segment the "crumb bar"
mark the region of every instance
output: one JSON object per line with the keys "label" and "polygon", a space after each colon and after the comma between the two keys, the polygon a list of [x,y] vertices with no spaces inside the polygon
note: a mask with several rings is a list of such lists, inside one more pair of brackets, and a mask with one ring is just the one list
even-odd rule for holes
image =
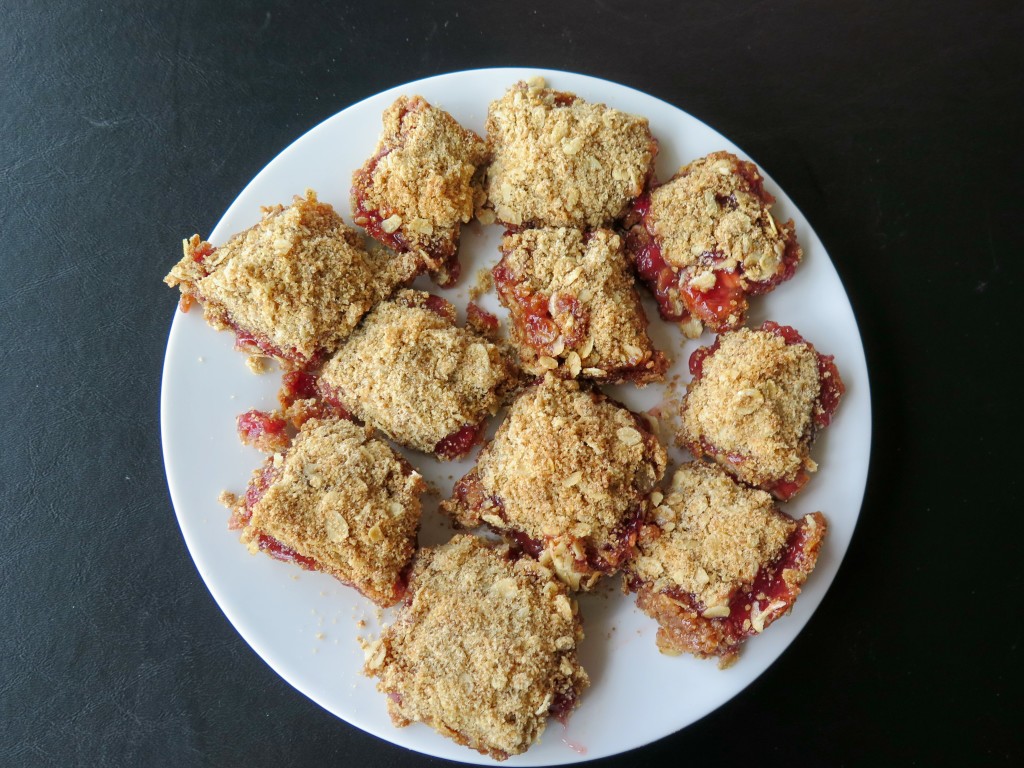
{"label": "crumb bar", "polygon": [[378,690],[388,695],[387,706],[396,727],[422,721],[449,739],[500,760],[523,752],[542,735],[550,714],[565,720],[590,682],[577,657],[577,644],[584,637],[576,603],[547,569],[528,558],[515,559],[506,546],[493,544],[469,535],[457,535],[445,546],[423,550],[416,557],[409,584],[409,595],[396,621],[384,630],[379,640],[367,646],[364,673],[379,678]]}
{"label": "crumb bar", "polygon": [[491,215],[507,227],[560,226],[587,228],[606,226],[623,214],[631,201],[640,195],[652,173],[657,147],[645,119],[599,104],[588,103],[574,94],[547,89],[541,78],[515,84],[502,98],[490,103],[486,132],[493,157],[485,178],[486,212],[479,217],[486,222]]}
{"label": "crumb bar", "polygon": [[788,500],[800,490],[816,467],[808,452],[817,430],[829,424],[845,388],[831,356],[821,355],[791,327],[766,322],[760,329],[742,329],[721,334],[711,346],[698,348],[688,361],[693,378],[682,406],[682,439],[694,456],[708,455],[739,479],[771,493],[781,500]]}
{"label": "crumb bar", "polygon": [[640,277],[652,288],[663,319],[682,322],[684,333],[696,339],[703,323],[716,331],[738,328],[744,321],[750,295],[765,293],[792,276],[803,255],[795,237],[793,220],[780,224],[770,211],[775,198],[763,188],[763,179],[755,165],[727,152],[715,152],[680,169],[670,180],[637,200],[625,220],[628,248]]}
{"label": "crumb bar", "polygon": [[289,449],[270,458],[264,466],[255,472],[245,496],[225,498],[233,510],[233,526],[242,528],[242,539],[253,552],[262,551],[276,558],[333,575],[382,606],[394,604],[404,593],[406,572],[415,550],[420,518],[420,497],[427,487],[421,477],[383,441],[370,437],[368,430],[344,419],[306,420]]}
{"label": "crumb bar", "polygon": [[716,656],[724,668],[737,659],[743,640],[761,632],[790,609],[816,562],[827,524],[820,512],[809,514],[797,521],[777,509],[768,493],[742,486],[717,465],[696,462],[682,465],[673,478],[671,488],[652,513],[652,522],[642,529],[638,544],[640,554],[626,565],[626,586],[637,594],[638,606],[659,623],[657,645],[664,654],[675,655],[686,652],[701,658]]}
{"label": "crumb bar", "polygon": [[460,526],[471,527],[485,523],[550,567],[573,589],[591,589],[602,573],[613,573],[633,554],[637,529],[648,513],[650,493],[665,472],[667,453],[639,415],[578,383],[549,375],[516,398],[493,440],[481,452],[475,467],[455,485],[452,498],[440,505]]}
{"label": "crumb bar", "polygon": [[355,222],[373,236],[397,251],[415,253],[439,285],[446,286],[455,282],[460,271],[457,253],[461,226],[472,219],[476,201],[483,198],[478,169],[485,161],[487,154],[485,142],[473,132],[464,128],[447,112],[431,105],[419,96],[401,96],[383,114],[384,131],[372,156],[353,176],[352,203]]}
{"label": "crumb bar", "polygon": [[392,299],[379,304],[323,369],[318,384],[325,399],[341,406],[401,444],[450,460],[466,453],[476,444],[486,419],[498,410],[514,373],[497,346],[469,330],[455,325],[455,308],[444,299],[422,292],[403,289]]}
{"label": "crumb bar", "polygon": [[511,338],[524,369],[539,376],[551,369],[564,376],[588,378],[604,383],[630,381],[640,385],[662,380],[669,361],[653,347],[646,331],[647,319],[634,286],[620,237],[607,228],[585,232],[568,228],[530,229],[506,235],[502,243],[503,258],[493,271],[500,302],[510,310],[513,322]]}
{"label": "crumb bar", "polygon": [[184,256],[164,280],[168,285],[181,288],[181,308],[187,311],[195,300],[202,302],[206,321],[217,330],[233,329],[236,334],[236,346],[249,354],[277,359],[284,368],[295,369],[314,365],[336,349],[374,303],[416,273],[406,264],[398,263],[379,271],[363,247],[360,236],[346,225],[330,204],[321,203],[311,189],[304,198],[298,196],[288,208],[278,205],[264,208],[262,221],[216,248],[196,235],[184,242]]}

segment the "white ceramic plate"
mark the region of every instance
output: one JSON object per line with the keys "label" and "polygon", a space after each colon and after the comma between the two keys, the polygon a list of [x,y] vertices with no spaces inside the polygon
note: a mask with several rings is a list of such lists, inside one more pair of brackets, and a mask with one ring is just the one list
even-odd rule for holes
{"label": "white ceramic plate", "polygon": [[[360,672],[364,658],[356,637],[376,635],[380,615],[369,602],[330,577],[249,553],[227,526],[228,513],[215,500],[222,489],[241,492],[263,457],[237,442],[234,417],[249,408],[274,408],[279,375],[252,376],[233,347],[233,334],[216,332],[204,324],[199,309],[186,314],[175,312],[167,348],[162,385],[161,426],[168,483],[181,530],[200,573],[220,607],[250,646],[291,685],[343,720],[384,739],[424,753],[465,762],[488,763],[489,759],[437,735],[423,724],[396,729],[387,717],[384,698]],[[821,434],[812,451],[821,468],[802,495],[784,508],[793,517],[822,509],[831,528],[817,567],[791,614],[748,642],[737,664],[722,672],[713,661],[659,655],[654,643],[656,625],[618,591],[619,578],[606,579],[605,591],[580,598],[586,633],[580,656],[593,682],[566,728],[553,721],[539,743],[507,765],[563,764],[610,755],[651,742],[687,726],[742,691],[783,652],[812,615],[836,573],[854,529],[863,496],[869,459],[871,414],[866,364],[856,322],[838,275],[818,237],[784,192],[766,177],[766,186],[777,198],[776,217],[793,220],[806,257],[793,279],[771,294],[752,300],[750,325],[769,319],[794,326],[823,353],[834,355],[848,390],[831,427]],[[311,187],[349,219],[350,174],[371,154],[381,128],[380,115],[400,94],[420,94],[482,135],[487,106],[516,81],[541,74],[553,87],[647,117],[660,145],[657,176],[664,181],[683,163],[722,148],[744,155],[730,141],[681,110],[635,90],[590,77],[544,70],[495,69],[463,72],[430,78],[386,91],[342,111],[304,135],[272,161],[239,195],[208,239],[216,245],[259,220],[259,206],[283,202]],[[441,292],[463,311],[477,270],[496,261],[500,229],[473,225],[462,236],[463,279],[457,289]],[[697,344],[659,320],[651,303],[645,299],[653,338],[675,361],[675,371],[687,382],[686,359]],[[446,494],[471,463],[441,464],[421,455],[405,452],[416,467]],[[665,394],[660,385],[644,389],[613,387],[614,395],[636,410],[659,406]],[[437,543],[449,534],[430,499],[420,542]],[[504,317],[492,294],[480,303]],[[166,266],[169,270],[177,249],[170,247]],[[191,234],[188,222],[181,222],[183,236]]]}

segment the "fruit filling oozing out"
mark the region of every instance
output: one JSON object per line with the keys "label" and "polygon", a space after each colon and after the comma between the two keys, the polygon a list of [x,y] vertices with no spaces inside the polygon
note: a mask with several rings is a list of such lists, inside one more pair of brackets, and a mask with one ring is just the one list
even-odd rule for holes
{"label": "fruit filling oozing out", "polygon": [[585,378],[608,383],[630,381],[640,386],[663,379],[669,361],[653,346],[646,332],[647,320],[630,274],[620,237],[610,230],[600,229],[585,232],[567,228],[548,228],[506,234],[502,244],[503,257],[492,273],[500,302],[510,310],[512,325],[511,341],[525,370],[537,376],[551,370],[566,378]]}
{"label": "fruit filling oozing out", "polygon": [[663,652],[672,655],[686,652],[700,657],[717,656],[724,667],[736,661],[742,641],[765,630],[771,623],[789,611],[816,562],[827,527],[824,516],[816,512],[795,521],[777,509],[768,493],[743,486],[717,465],[694,462],[680,466],[665,497],[659,498],[648,525],[640,532],[638,557],[626,565],[628,589],[637,593],[638,606],[660,623],[656,642]]}
{"label": "fruit filling oozing out", "polygon": [[710,457],[743,482],[770,492],[779,500],[788,500],[801,490],[816,467],[808,452],[817,432],[831,422],[845,388],[832,356],[819,354],[795,329],[768,321],[758,329],[742,329],[721,334],[711,346],[698,348],[690,357],[689,368],[693,376],[683,405],[682,438],[693,455]]}
{"label": "fruit filling oozing out", "polygon": [[486,145],[480,137],[459,125],[448,113],[431,105],[419,96],[401,96],[383,115],[384,130],[373,156],[353,175],[352,200],[354,220],[372,236],[396,251],[415,253],[438,285],[448,286],[457,282],[461,269],[457,254],[461,227],[472,219],[476,199],[482,197],[478,169],[486,161]]}
{"label": "fruit filling oozing out", "polygon": [[206,321],[219,330],[234,330],[237,349],[254,356],[275,358],[286,370],[313,368],[338,347],[375,302],[412,277],[413,268],[400,259],[383,266],[365,250],[361,237],[345,223],[330,205],[319,201],[311,190],[290,205],[264,208],[261,222],[229,239],[223,246],[215,247],[196,236],[184,241],[184,255],[164,281],[181,289],[181,308],[187,311],[196,300],[202,303]]}
{"label": "fruit filling oozing out", "polygon": [[775,198],[764,189],[762,177],[755,166],[726,152],[716,152],[681,169],[672,179],[638,198],[623,221],[627,232],[627,248],[639,277],[650,287],[663,319],[680,323],[686,335],[696,338],[705,324],[716,332],[742,326],[749,305],[748,296],[765,293],[792,277],[803,255],[790,221],[780,225],[770,211]]}
{"label": "fruit filling oozing out", "polygon": [[549,567],[572,589],[591,589],[602,574],[614,573],[633,555],[638,530],[649,509],[650,494],[666,469],[666,452],[639,415],[576,382],[549,375],[522,393],[514,402],[493,440],[482,449],[475,467],[455,485],[452,497],[440,507],[464,528],[485,524]]}
{"label": "fruit filling oozing out", "polygon": [[275,453],[253,476],[243,497],[226,496],[223,500],[232,510],[231,527],[242,530],[242,538],[253,552],[262,551],[274,558],[331,574],[379,604],[391,605],[403,595],[407,570],[415,549],[420,516],[420,497],[427,487],[420,476],[383,441],[371,437],[366,429],[346,419],[311,419],[304,422],[293,442],[283,452]]}

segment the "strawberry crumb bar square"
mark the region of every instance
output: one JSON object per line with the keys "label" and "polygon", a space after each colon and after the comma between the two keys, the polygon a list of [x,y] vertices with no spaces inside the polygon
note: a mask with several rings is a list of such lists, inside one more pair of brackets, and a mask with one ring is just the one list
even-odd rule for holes
{"label": "strawberry crumb bar square", "polygon": [[476,466],[454,486],[453,497],[440,505],[458,524],[469,528],[485,523],[548,566],[572,589],[589,590],[603,574],[614,573],[632,556],[638,528],[649,512],[650,494],[665,472],[667,454],[641,417],[595,391],[581,387],[579,383],[549,375],[516,398],[493,440],[481,451]]}
{"label": "strawberry crumb bar square", "polygon": [[831,356],[821,355],[792,328],[767,321],[758,329],[741,329],[721,334],[711,346],[698,348],[688,362],[693,375],[682,409],[682,440],[694,456],[708,455],[739,480],[772,493],[775,497],[786,501],[799,492],[817,466],[810,456],[810,446],[818,430],[829,425],[845,389]]}
{"label": "strawberry crumb bar square", "polygon": [[506,235],[502,243],[503,258],[492,271],[500,302],[510,310],[513,322],[511,337],[525,371],[539,375],[550,369],[570,378],[582,377],[604,383],[630,381],[640,385],[662,380],[669,361],[653,347],[646,331],[647,321],[622,248],[622,239],[611,230],[599,229],[587,232],[564,228],[526,230]]}
{"label": "strawberry crumb bar square", "polygon": [[394,604],[404,593],[406,572],[415,551],[421,511],[420,498],[427,488],[421,477],[383,441],[370,437],[368,430],[346,419],[306,420],[289,449],[270,458],[265,465],[254,473],[247,492],[241,498],[225,493],[221,501],[233,509],[232,525],[242,529],[242,539],[253,552],[263,551],[275,558],[332,575],[382,606]]}
{"label": "strawberry crumb bar square", "polygon": [[259,358],[272,357],[289,370],[315,365],[336,349],[375,302],[415,275],[415,268],[401,260],[379,270],[364,248],[360,236],[347,226],[331,205],[319,202],[313,190],[308,190],[305,198],[296,197],[292,205],[264,207],[262,221],[216,248],[196,235],[184,242],[184,256],[164,280],[169,286],[181,288],[181,309],[187,312],[195,300],[203,304],[205,321],[218,330],[234,329],[237,348]]}
{"label": "strawberry crumb bar square", "polygon": [[372,157],[353,175],[352,204],[355,221],[374,237],[397,251],[414,253],[440,286],[449,286],[457,280],[460,270],[457,253],[461,226],[471,220],[476,202],[483,197],[477,170],[486,161],[487,151],[484,141],[473,132],[464,128],[447,112],[431,105],[419,96],[401,96],[383,115],[384,130]]}
{"label": "strawberry crumb bar square", "polygon": [[380,303],[324,367],[317,384],[325,400],[343,408],[401,444],[449,460],[466,454],[478,441],[486,420],[498,411],[515,374],[497,346],[472,331],[455,325],[455,308],[448,301],[424,292],[401,290],[393,299]]}
{"label": "strawberry crumb bar square", "polygon": [[499,760],[521,753],[540,738],[551,715],[565,722],[590,680],[577,659],[577,645],[583,636],[577,605],[549,570],[528,558],[515,558],[506,545],[497,545],[469,535],[457,535],[445,546],[422,550],[414,562],[407,598],[395,622],[384,630],[379,640],[366,646],[365,675],[379,677],[378,690],[387,694],[387,708],[396,727],[423,722],[450,739]]}
{"label": "strawberry crumb bar square", "polygon": [[657,145],[650,132],[647,120],[600,104],[589,103],[573,94],[547,89],[540,77],[516,84],[500,99],[492,102],[488,110],[487,135],[493,157],[485,178],[487,201],[480,219],[485,223],[493,217],[508,228],[563,226],[581,228],[605,227],[624,214],[630,202],[641,194],[652,174]]}
{"label": "strawberry crumb bar square", "polygon": [[657,299],[663,319],[681,322],[684,334],[696,339],[704,323],[715,331],[738,328],[744,322],[750,295],[765,293],[792,276],[803,255],[795,237],[793,220],[779,224],[770,211],[775,198],[763,188],[763,179],[755,165],[727,152],[715,152],[680,169],[670,180],[637,200],[625,220],[627,246],[639,275],[648,284]]}
{"label": "strawberry crumb bar square", "polygon": [[742,486],[716,464],[688,463],[676,471],[670,490],[653,511],[651,523],[643,527],[638,541],[639,555],[626,566],[626,588],[637,593],[637,605],[660,624],[656,642],[661,651],[671,656],[686,652],[701,658],[716,656],[722,668],[736,661],[745,638],[758,634],[789,611],[814,567],[828,526],[819,511],[794,520],[777,509],[768,493]]}

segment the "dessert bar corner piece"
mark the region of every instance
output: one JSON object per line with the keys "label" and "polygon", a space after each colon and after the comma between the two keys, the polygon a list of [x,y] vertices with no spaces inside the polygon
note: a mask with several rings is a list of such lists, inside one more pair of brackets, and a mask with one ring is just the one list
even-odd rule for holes
{"label": "dessert bar corner piece", "polygon": [[314,366],[326,355],[333,352],[375,302],[395,288],[375,272],[359,235],[347,226],[331,205],[319,201],[311,189],[304,198],[298,196],[289,207],[278,205],[264,208],[261,222],[229,239],[222,247],[215,247],[195,236],[184,242],[184,256],[164,280],[182,291],[181,308],[186,312],[194,301],[202,302],[206,321],[217,330],[234,329],[237,348],[252,355],[276,358],[287,370]]}
{"label": "dessert bar corner piece", "polygon": [[549,375],[516,398],[493,440],[481,451],[476,466],[454,486],[453,497],[440,505],[462,527],[486,524],[550,568],[572,589],[590,590],[602,574],[614,573],[633,555],[637,532],[649,509],[650,494],[665,472],[667,454],[641,417],[599,393],[572,381]]}
{"label": "dessert bar corner piece", "polygon": [[502,243],[503,258],[493,271],[499,299],[512,313],[512,340],[524,369],[537,376],[554,369],[560,376],[589,378],[601,382],[631,381],[641,386],[663,379],[668,362],[664,355],[653,347],[646,331],[647,321],[618,235],[604,228],[586,232],[567,228],[530,229],[506,235]]}
{"label": "dessert bar corner piece", "polygon": [[461,226],[471,220],[477,200],[482,198],[478,169],[487,159],[486,143],[473,132],[464,128],[447,112],[431,105],[419,96],[401,96],[383,114],[384,131],[372,156],[353,176],[352,203],[355,221],[374,237],[399,252],[414,252],[439,285],[448,286],[457,280],[460,270],[457,253]]}
{"label": "dessert bar corner piece", "polygon": [[547,569],[528,558],[515,558],[505,545],[496,545],[470,535],[456,535],[448,544],[418,553],[410,576],[408,596],[394,623],[384,630],[379,640],[366,646],[365,675],[379,677],[378,690],[387,695],[387,708],[396,727],[420,721],[456,742],[500,760],[523,752],[540,738],[551,715],[565,722],[590,680],[578,661],[576,648],[583,635],[576,603]]}
{"label": "dessert bar corner piece", "polygon": [[264,551],[272,557],[331,574],[383,607],[393,604],[403,595],[406,572],[415,551],[420,518],[420,497],[427,487],[421,477],[383,441],[369,436],[368,430],[345,419],[309,419],[303,425],[289,449],[273,456],[254,474],[245,496],[225,499],[233,506],[233,525],[242,528],[242,538],[253,552]]}
{"label": "dessert bar corner piece", "polygon": [[402,289],[393,299],[379,303],[342,347],[324,366],[318,384],[324,399],[341,406],[366,423],[381,430],[398,443],[448,460],[467,453],[478,441],[486,419],[496,413],[513,378],[513,371],[497,346],[468,329],[455,326],[455,308],[444,299],[422,292]]}
{"label": "dessert bar corner piece", "polygon": [[638,199],[625,219],[627,246],[639,276],[652,288],[663,319],[681,322],[685,334],[694,338],[700,335],[702,322],[716,332],[739,327],[745,320],[749,296],[768,292],[792,276],[803,255],[795,236],[793,222],[779,223],[770,211],[775,198],[763,188],[763,179],[755,165],[723,150],[701,158],[680,169],[672,179]]}
{"label": "dessert bar corner piece", "polygon": [[487,135],[492,157],[485,179],[486,211],[507,227],[564,226],[584,228],[607,226],[623,214],[630,202],[641,194],[653,172],[657,145],[650,132],[647,120],[600,104],[589,103],[573,94],[548,89],[541,78],[513,85],[502,98],[490,103],[487,120]]}
{"label": "dessert bar corner piece", "polygon": [[832,357],[820,354],[792,328],[767,321],[758,329],[741,329],[721,334],[711,346],[696,349],[688,363],[693,377],[682,405],[682,438],[693,456],[708,455],[739,480],[772,493],[777,499],[788,500],[801,489],[817,466],[810,456],[810,448],[817,431],[830,423],[845,389]]}
{"label": "dessert bar corner piece", "polygon": [[746,638],[758,634],[789,611],[814,567],[828,525],[819,511],[794,520],[777,509],[768,493],[743,486],[716,465],[696,462],[681,465],[667,494],[653,511],[651,523],[643,527],[639,539],[639,555],[626,566],[626,587],[637,594],[638,606],[658,622],[657,645],[668,656],[688,652],[700,658],[718,657],[721,668],[734,663]]}

